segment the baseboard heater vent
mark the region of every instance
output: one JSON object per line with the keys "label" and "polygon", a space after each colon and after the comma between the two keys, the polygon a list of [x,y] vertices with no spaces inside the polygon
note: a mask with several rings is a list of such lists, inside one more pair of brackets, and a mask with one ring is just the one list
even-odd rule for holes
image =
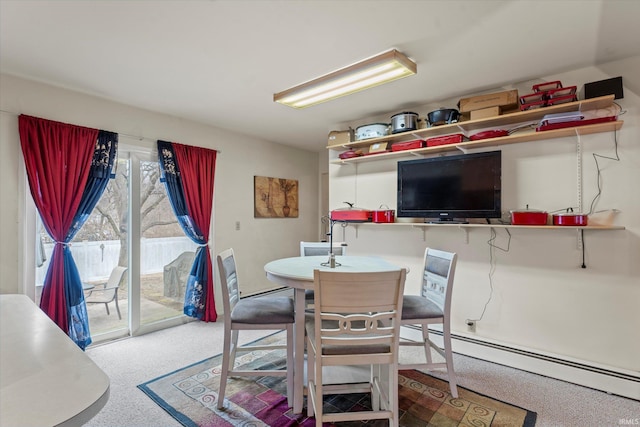
{"label": "baseboard heater vent", "polygon": [[[577,362],[569,361],[556,357],[544,355],[537,353],[494,343],[487,342],[466,336],[452,334],[452,339],[466,342],[511,353],[561,365],[573,368],[579,369],[628,381],[640,383],[640,377],[593,366]],[[442,331],[430,330],[430,333],[442,336]],[[412,325],[406,327],[420,331],[419,327]]]}

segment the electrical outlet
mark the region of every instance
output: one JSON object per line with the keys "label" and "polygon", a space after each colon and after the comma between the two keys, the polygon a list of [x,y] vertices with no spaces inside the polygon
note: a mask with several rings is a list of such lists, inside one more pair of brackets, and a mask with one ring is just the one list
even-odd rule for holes
{"label": "electrical outlet", "polygon": [[235,229],[236,231],[240,230],[240,221],[236,221],[235,224]]}
{"label": "electrical outlet", "polygon": [[476,322],[472,320],[466,320],[467,327],[467,331],[470,332],[475,333],[476,331]]}

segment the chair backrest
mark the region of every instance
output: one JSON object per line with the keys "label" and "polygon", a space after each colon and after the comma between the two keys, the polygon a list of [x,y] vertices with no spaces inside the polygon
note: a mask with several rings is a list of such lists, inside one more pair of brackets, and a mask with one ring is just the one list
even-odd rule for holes
{"label": "chair backrest", "polygon": [[106,284],[105,287],[109,288],[119,286],[125,274],[128,269],[127,267],[120,266],[116,266],[112,271]]}
{"label": "chair backrest", "polygon": [[[330,242],[310,242],[300,241],[300,256],[320,256],[327,255],[329,252]],[[336,255],[346,255],[346,243],[342,242],[334,242],[332,246],[333,250],[332,252]]]}
{"label": "chair backrest", "polygon": [[380,353],[380,348],[387,348],[385,354],[378,357],[391,357],[397,359],[397,348],[399,341],[399,334],[406,270],[402,269],[394,271],[369,273],[343,272],[314,270],[315,315],[315,345],[323,348],[323,354],[328,347],[330,353],[343,357],[349,354],[363,355]]}
{"label": "chair backrest", "polygon": [[438,250],[426,247],[424,259],[423,276],[421,291],[421,295],[436,304],[443,311],[445,318],[449,317],[451,305],[451,297],[452,293],[455,269],[457,261],[457,254]]}
{"label": "chair backrest", "polygon": [[235,258],[233,249],[230,248],[223,251],[217,255],[217,263],[221,281],[221,287],[223,302],[224,315],[225,319],[230,319],[231,312],[240,299],[240,293]]}

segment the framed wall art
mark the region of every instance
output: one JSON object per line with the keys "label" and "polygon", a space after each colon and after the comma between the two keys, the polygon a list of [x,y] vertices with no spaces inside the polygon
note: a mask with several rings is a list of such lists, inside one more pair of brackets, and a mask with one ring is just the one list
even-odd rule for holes
{"label": "framed wall art", "polygon": [[289,179],[257,176],[254,176],[254,218],[297,218],[299,213],[298,192],[298,181]]}

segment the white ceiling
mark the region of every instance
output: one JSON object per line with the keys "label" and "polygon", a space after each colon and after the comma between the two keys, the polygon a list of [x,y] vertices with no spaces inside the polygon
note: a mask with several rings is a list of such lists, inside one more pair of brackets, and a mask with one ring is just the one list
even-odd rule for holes
{"label": "white ceiling", "polygon": [[[378,114],[403,111],[421,105],[572,69],[640,54],[640,0],[527,0],[515,1],[462,0],[382,1],[331,0],[287,1],[266,0],[162,1],[54,1],[0,0],[0,71],[91,94],[134,106],[201,122],[275,142],[317,151],[326,147],[328,131],[343,123]],[[306,109],[296,110],[272,102],[274,93],[391,48],[396,48],[416,60],[418,75]]]}

